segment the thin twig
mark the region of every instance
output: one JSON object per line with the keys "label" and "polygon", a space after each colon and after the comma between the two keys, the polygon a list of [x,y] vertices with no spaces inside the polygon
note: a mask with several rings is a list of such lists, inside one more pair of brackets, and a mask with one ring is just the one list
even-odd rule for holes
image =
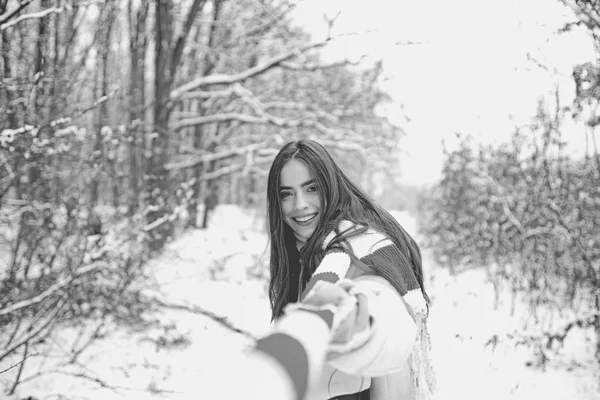
{"label": "thin twig", "polygon": [[2,360],[12,353],[21,346],[35,337],[39,334],[45,329],[53,322],[55,322],[54,319],[58,314],[58,313],[66,303],[67,297],[66,295],[63,295],[57,304],[55,308],[48,318],[47,321],[38,328],[32,332],[24,339],[21,342],[17,343],[0,355],[0,361]]}
{"label": "thin twig", "polygon": [[76,348],[77,343],[75,343],[71,351],[72,355],[70,361],[73,364],[77,359],[94,341],[98,336],[102,328],[106,325],[107,315],[105,312],[102,317],[100,322],[89,337],[87,341],[77,349]]}
{"label": "thin twig", "polygon": [[[0,371],[0,375],[1,374],[5,373],[14,368],[22,364],[25,360],[25,359],[22,360],[12,365],[5,369]],[[32,357],[37,356],[41,353],[38,353],[28,354],[27,358],[31,358]]]}
{"label": "thin twig", "polygon": [[185,311],[192,313],[206,316],[215,321],[221,325],[234,332],[238,333],[256,341],[257,337],[251,333],[243,329],[236,327],[232,323],[228,321],[226,317],[220,316],[212,312],[195,305],[189,306],[181,304],[172,303],[168,303],[156,298],[150,299],[156,304],[161,307],[167,308],[172,310],[176,310]]}
{"label": "thin twig", "polygon": [[20,380],[25,362],[28,356],[29,346],[29,341],[26,341],[24,345],[24,349],[23,358],[21,361],[18,372],[13,385],[10,390],[9,389],[8,395],[12,395],[16,389],[20,381]]}

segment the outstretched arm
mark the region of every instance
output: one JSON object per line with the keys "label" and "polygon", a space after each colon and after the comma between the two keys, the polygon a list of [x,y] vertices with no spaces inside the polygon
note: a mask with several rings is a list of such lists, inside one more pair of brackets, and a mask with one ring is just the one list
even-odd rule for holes
{"label": "outstretched arm", "polygon": [[[356,314],[356,299],[339,286],[316,285],[312,293],[300,306],[288,306],[283,316],[276,321],[270,333],[259,339],[251,351],[243,355],[238,355],[238,360],[228,360],[225,368],[215,369],[209,380],[209,386],[216,387],[217,398],[222,399],[239,398],[259,398],[265,400],[303,400],[317,382],[322,373],[328,347],[333,338],[348,325],[346,321]],[[224,383],[226,377],[231,377],[230,382]]]}
{"label": "outstretched arm", "polygon": [[232,354],[216,363],[208,375],[200,378],[206,383],[202,385],[206,391],[202,397],[220,400],[243,398],[269,400],[303,400],[312,383],[323,367],[330,332],[327,320],[315,313],[304,311],[297,311],[282,315],[270,333],[258,340],[252,350],[246,353]]}

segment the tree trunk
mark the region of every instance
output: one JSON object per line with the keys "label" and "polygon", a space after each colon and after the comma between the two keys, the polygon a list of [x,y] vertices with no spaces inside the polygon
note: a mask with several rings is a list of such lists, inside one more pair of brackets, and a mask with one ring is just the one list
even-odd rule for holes
{"label": "tree trunk", "polygon": [[172,105],[169,98],[177,68],[181,60],[186,39],[189,33],[196,15],[205,3],[205,0],[194,0],[186,17],[183,30],[177,41],[173,40],[174,22],[173,12],[174,6],[172,1],[158,1],[154,3],[156,7],[155,34],[155,78],[154,83],[155,99],[153,112],[154,118],[153,140],[151,148],[152,152],[148,168],[148,178],[145,199],[147,210],[147,222],[154,226],[149,232],[149,246],[151,251],[157,251],[162,248],[168,238],[172,235],[173,226],[168,217],[171,212],[171,206],[168,200],[167,180],[168,172],[165,167],[168,156],[169,147],[168,124]]}
{"label": "tree trunk", "polygon": [[[114,21],[114,8],[106,10],[107,16],[105,20],[106,26],[99,26],[101,36],[103,40],[100,40],[98,51],[99,55],[96,62],[96,67],[94,73],[94,98],[102,98],[108,94],[109,77],[108,70],[109,66],[108,61],[110,50],[110,40],[112,28]],[[104,100],[95,114],[95,134],[93,160],[94,169],[103,170],[108,163],[109,167],[112,163],[109,157],[111,144],[104,145],[103,132],[103,127],[109,124],[108,105]],[[93,211],[94,206],[101,201],[99,190],[102,178],[99,174],[93,173],[94,177],[90,185],[90,207]],[[109,174],[108,180],[104,183],[111,186],[111,179],[114,179],[113,174]],[[111,8],[114,4],[112,3],[107,5]],[[94,212],[90,212],[90,219]]]}
{"label": "tree trunk", "polygon": [[129,0],[128,5],[128,10],[130,29],[130,73],[129,96],[130,103],[129,108],[130,113],[129,120],[131,129],[129,133],[129,185],[128,212],[131,217],[138,209],[140,197],[140,184],[141,162],[144,140],[143,142],[145,114],[145,58],[147,46],[146,26],[148,6],[148,2],[143,2],[137,10],[133,12],[133,0]]}
{"label": "tree trunk", "polygon": [[169,214],[169,204],[167,198],[167,172],[165,168],[168,153],[168,124],[170,112],[168,105],[168,99],[171,88],[173,73],[170,68],[172,52],[171,46],[173,33],[173,6],[172,1],[155,1],[156,7],[155,20],[155,70],[154,85],[155,101],[153,111],[154,121],[153,138],[151,148],[152,153],[149,161],[147,178],[146,201],[148,210],[147,214],[148,224],[158,223],[159,225],[149,232],[150,249],[155,252],[161,248],[171,234],[172,227],[169,221],[164,217]]}
{"label": "tree trunk", "polygon": [[[187,208],[189,217],[185,228],[197,228],[198,216],[198,207],[200,203],[200,199],[202,184],[202,179],[201,181],[204,165],[201,163],[192,168],[192,177],[193,181],[192,190],[192,194]],[[193,145],[193,149],[201,149],[202,147],[203,126],[197,126],[194,128]],[[199,110],[201,110],[201,106],[199,106]]]}
{"label": "tree trunk", "polygon": [[[113,131],[113,139],[107,142],[107,163],[109,170],[109,180],[108,185],[111,189],[113,207],[116,209],[119,205],[119,179],[116,168],[118,150],[121,138],[116,136],[118,133]],[[109,61],[111,50],[111,36],[114,19],[109,17],[105,30],[101,50],[101,61],[102,69],[100,98],[103,98],[108,95],[109,81]],[[108,101],[103,101],[100,106],[100,124],[101,128],[107,126],[111,126],[110,121],[108,107]]]}
{"label": "tree trunk", "polygon": [[12,78],[12,72],[10,56],[11,42],[9,35],[9,30],[0,31],[0,52],[2,59],[2,68],[0,71],[0,110],[6,116],[7,126],[0,125],[0,130],[5,128],[14,129],[17,127],[17,118],[16,111],[11,103],[14,97],[8,87],[7,81]]}
{"label": "tree trunk", "polygon": [[[600,364],[600,289],[596,289],[595,298],[595,309],[596,315],[594,319],[594,324],[596,336],[596,359]],[[598,288],[598,286],[595,287]]]}
{"label": "tree trunk", "polygon": [[[104,163],[104,157],[102,133],[102,113],[98,109],[95,113],[94,146],[92,167],[96,170],[102,170]],[[95,171],[93,174],[93,178],[90,184],[90,208],[93,209],[99,202],[99,190],[101,175]],[[101,61],[98,57],[94,75],[94,97],[98,97],[102,89],[101,74]]]}
{"label": "tree trunk", "polygon": [[[36,41],[36,50],[33,65],[34,98],[32,102],[33,107],[26,117],[27,121],[34,126],[39,126],[44,119],[45,112],[44,105],[46,93],[45,92],[45,79],[47,60],[48,22],[48,18],[40,18],[38,22],[38,29]],[[30,162],[28,172],[28,185],[32,192],[30,194],[33,198],[46,203],[50,198],[50,194],[46,183],[42,177],[42,172],[40,166],[35,162]],[[49,0],[43,0],[41,5],[44,9],[49,6]]]}
{"label": "tree trunk", "polygon": [[[206,169],[203,164],[199,164],[192,168],[192,172],[194,181],[192,197],[189,202],[188,209],[189,218],[187,225],[188,228],[197,228],[197,217],[198,205],[200,204],[202,192],[202,175]],[[216,23],[218,20],[223,0],[215,0],[213,3],[213,11],[211,27],[209,31],[208,46],[209,51],[213,48],[215,44]],[[193,147],[196,151],[202,149],[203,143],[202,139],[205,127],[201,125],[194,127],[194,134]],[[206,76],[214,70],[215,65],[209,56],[209,52],[207,52],[203,60],[202,76]],[[207,219],[207,208],[205,203],[202,227],[206,229]],[[205,109],[200,101],[198,108],[198,116],[204,115]],[[198,36],[202,33],[198,30]]]}

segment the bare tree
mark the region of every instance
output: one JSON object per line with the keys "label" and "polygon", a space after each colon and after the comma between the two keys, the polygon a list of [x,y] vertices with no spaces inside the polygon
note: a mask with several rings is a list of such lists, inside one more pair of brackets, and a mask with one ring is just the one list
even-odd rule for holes
{"label": "bare tree", "polygon": [[145,196],[148,222],[151,223],[165,219],[160,229],[153,231],[150,238],[150,249],[155,250],[160,249],[164,243],[172,234],[171,224],[167,221],[170,213],[167,189],[167,174],[165,166],[168,159],[169,139],[169,118],[172,106],[169,98],[181,60],[186,42],[198,12],[205,6],[207,0],[194,0],[184,18],[182,30],[177,36],[175,30],[177,21],[174,12],[174,1],[155,1],[155,39],[154,60],[155,70],[154,85],[155,99],[153,111],[153,129],[152,154],[148,162],[146,189]]}
{"label": "bare tree", "polygon": [[130,112],[129,121],[131,128],[129,139],[129,184],[130,188],[129,203],[129,213],[130,217],[137,210],[140,197],[141,184],[140,179],[144,170],[143,159],[144,128],[146,119],[145,114],[146,95],[145,90],[145,77],[146,73],[145,58],[148,45],[147,30],[149,3],[144,1],[135,9],[133,0],[128,0],[127,11],[129,28],[130,72],[129,95],[130,103],[129,108]]}

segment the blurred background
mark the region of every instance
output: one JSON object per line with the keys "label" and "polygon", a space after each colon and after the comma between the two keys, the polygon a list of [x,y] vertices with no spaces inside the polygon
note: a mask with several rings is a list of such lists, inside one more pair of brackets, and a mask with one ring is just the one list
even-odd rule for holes
{"label": "blurred background", "polygon": [[202,375],[245,349],[269,327],[268,258],[264,216],[266,175],[276,152],[287,141],[310,137],[324,144],[355,181],[395,216],[422,247],[433,310],[430,321],[439,383],[438,399],[530,399],[600,399],[600,156],[595,128],[600,124],[600,37],[600,0],[385,1],[287,0],[0,0],[0,399],[217,398],[203,390]]}

